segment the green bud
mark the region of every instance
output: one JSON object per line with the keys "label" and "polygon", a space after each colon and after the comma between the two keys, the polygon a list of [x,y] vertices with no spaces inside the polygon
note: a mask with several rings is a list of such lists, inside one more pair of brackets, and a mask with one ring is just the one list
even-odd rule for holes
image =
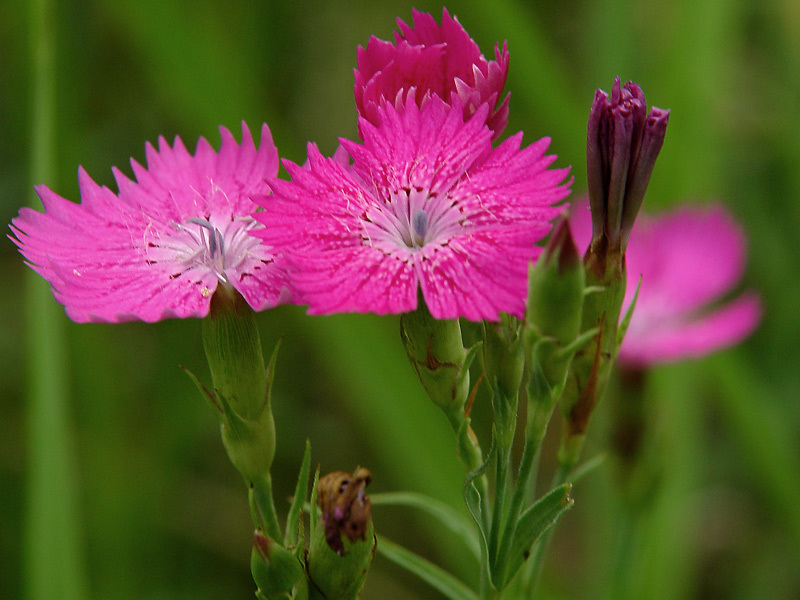
{"label": "green bud", "polygon": [[403,314],[400,321],[401,327],[401,335],[408,357],[429,397],[449,415],[462,412],[469,394],[468,352],[464,349],[458,320],[437,320],[430,313],[421,296],[416,311]]}
{"label": "green bud", "polygon": [[294,553],[283,547],[263,534],[262,530],[256,529],[254,536],[254,541],[251,556],[251,573],[261,594],[268,599],[281,598],[292,592],[293,588],[302,580],[305,574],[303,566]]}
{"label": "green bud", "polygon": [[580,331],[582,306],[584,299],[585,277],[582,264],[569,228],[568,219],[563,219],[557,226],[546,247],[535,264],[530,267],[525,341],[526,351],[536,363],[537,373],[544,377],[543,386],[548,389],[558,386],[564,379],[573,354],[566,349],[576,340]]}
{"label": "green bud", "polygon": [[520,323],[516,318],[503,312],[499,323],[483,321],[483,348],[484,368],[487,378],[492,386],[496,382],[500,392],[507,398],[515,398],[518,394],[524,369],[524,357]]}
{"label": "green bud", "polygon": [[247,481],[253,481],[268,474],[275,452],[275,429],[270,403],[270,389],[277,349],[272,354],[269,372],[265,366],[254,312],[238,292],[220,285],[211,300],[211,310],[202,327],[203,341],[213,383],[213,391],[208,391],[193,377],[216,408],[224,445],[232,462]]}
{"label": "green bud", "polygon": [[483,321],[483,345],[484,371],[493,391],[492,402],[494,417],[493,425],[496,439],[500,449],[505,450],[511,447],[516,427],[517,401],[524,368],[524,357],[520,324],[515,317],[502,313],[500,323]]}
{"label": "green bud", "polygon": [[318,505],[322,513],[311,534],[307,565],[310,600],[354,600],[359,598],[375,553],[377,541],[371,517],[371,504],[364,492],[372,477],[368,470],[358,467],[352,475],[341,471],[328,474],[320,479],[317,485]]}

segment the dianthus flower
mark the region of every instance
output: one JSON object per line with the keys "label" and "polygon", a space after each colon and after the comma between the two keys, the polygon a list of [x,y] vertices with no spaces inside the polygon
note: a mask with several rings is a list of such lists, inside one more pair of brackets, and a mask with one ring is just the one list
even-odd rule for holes
{"label": "dianthus flower", "polygon": [[475,113],[479,107],[485,104],[489,106],[487,124],[496,139],[507,125],[509,95],[500,102],[500,97],[507,78],[509,59],[506,43],[502,49],[495,45],[495,61],[487,61],[476,44],[458,21],[443,8],[442,24],[438,26],[430,14],[413,10],[413,28],[398,18],[399,32],[395,32],[395,44],[371,37],[365,49],[359,45],[357,52],[357,67],[354,71],[356,103],[359,115],[376,125],[381,100],[392,102],[399,111],[405,105],[407,96],[415,90],[415,97],[421,107],[433,94],[448,103],[453,95],[459,96],[465,120]]}
{"label": "dianthus flower", "polygon": [[[641,287],[631,321],[619,353],[619,363],[636,368],[688,358],[696,358],[741,341],[754,330],[761,317],[760,302],[755,293],[748,292],[716,309],[710,306],[732,290],[740,281],[745,267],[746,241],[741,229],[721,204],[708,207],[685,207],[656,217],[641,214],[633,226],[626,254],[627,271],[628,275],[624,306],[630,305],[641,274]],[[580,203],[573,206],[570,222],[578,247],[586,249],[592,237],[592,226],[588,203]]]}
{"label": "dianthus flower", "polygon": [[547,138],[521,149],[522,132],[510,137],[496,148],[491,147],[491,132],[485,125],[487,106],[480,108],[473,118],[464,123],[458,99],[453,107],[433,96],[421,109],[410,96],[401,112],[387,102],[380,107],[378,125],[361,119],[363,145],[347,140],[339,140],[354,162],[348,167],[337,159],[323,157],[315,145],[309,143],[306,167],[283,161],[292,182],[273,180],[268,211],[256,215],[267,227],[254,233],[272,246],[284,248],[294,264],[293,290],[298,293],[297,302],[308,304],[310,314],[345,312],[402,313],[416,309],[419,288],[432,315],[438,319],[467,318],[497,320],[499,312],[523,315],[529,262],[541,251],[534,244],[550,231],[550,221],[563,209],[552,205],[568,195],[567,185],[559,185],[569,169],[546,169],[556,157],[543,154],[550,142]]}
{"label": "dianthus flower", "polygon": [[222,142],[219,154],[201,137],[192,156],[178,137],[171,148],[164,138],[159,138],[158,150],[146,144],[147,170],[131,159],[135,182],[114,168],[119,194],[95,183],[81,167],[78,174],[82,203],[73,203],[41,185],[36,188],[46,212],[23,208],[12,222],[15,242],[31,267],[51,284],[55,298],[65,306],[68,316],[75,322],[118,322],[136,320],[152,322],[171,317],[204,317],[208,312],[211,297],[219,284],[235,287],[254,310],[262,310],[286,299],[286,276],[277,265],[274,252],[249,233],[262,227],[251,215],[258,208],[253,199],[271,193],[265,179],[277,175],[278,157],[269,129],[264,125],[258,150],[245,124],[241,146],[227,129],[221,128]]}

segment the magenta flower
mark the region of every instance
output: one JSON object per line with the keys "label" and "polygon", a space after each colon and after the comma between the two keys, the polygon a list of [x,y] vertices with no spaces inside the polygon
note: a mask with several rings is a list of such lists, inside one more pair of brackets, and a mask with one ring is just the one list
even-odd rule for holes
{"label": "magenta flower", "polygon": [[508,123],[508,94],[501,103],[500,98],[508,74],[509,56],[505,42],[502,49],[495,47],[495,61],[487,61],[476,44],[456,19],[443,8],[442,25],[438,26],[430,14],[413,10],[413,28],[398,18],[399,32],[395,32],[396,44],[371,37],[365,49],[359,45],[357,52],[358,68],[354,70],[356,103],[359,115],[376,125],[381,99],[393,103],[398,110],[405,106],[408,96],[413,95],[420,107],[433,95],[449,103],[453,95],[459,96],[465,121],[485,103],[490,107],[487,124],[496,139]]}
{"label": "magenta flower", "polygon": [[135,182],[114,168],[119,194],[96,184],[81,167],[78,174],[82,202],[77,204],[65,199],[43,186],[35,188],[45,207],[44,214],[25,207],[11,223],[16,243],[31,267],[51,283],[55,298],[65,306],[68,317],[77,322],[117,322],[136,320],[152,322],[171,317],[204,317],[209,311],[210,298],[219,284],[235,287],[255,310],[263,310],[286,299],[286,277],[276,260],[275,253],[249,233],[262,227],[251,215],[258,208],[253,200],[271,193],[265,178],[276,176],[279,159],[268,128],[264,125],[258,151],[244,123],[242,145],[238,145],[229,131],[221,127],[222,143],[219,154],[201,137],[193,157],[177,137],[172,148],[160,137],[158,150],[146,144],[147,170],[131,159]]}
{"label": "magenta flower", "polygon": [[[761,317],[760,301],[756,294],[748,292],[716,309],[710,306],[738,284],[744,272],[746,240],[742,231],[722,205],[703,208],[686,206],[658,217],[639,216],[633,227],[626,253],[627,271],[627,285],[623,313],[631,302],[641,273],[641,289],[629,328],[619,353],[620,364],[639,368],[654,364],[698,357],[739,342],[754,330]],[[579,248],[587,248],[592,236],[592,226],[588,202],[574,205],[570,221]]]}
{"label": "magenta flower", "polygon": [[271,181],[274,193],[269,200],[269,211],[255,215],[267,228],[254,232],[271,246],[284,248],[296,267],[292,282],[299,303],[307,303],[311,314],[346,312],[401,313],[416,309],[419,288],[433,317],[444,319],[497,320],[500,311],[523,316],[528,266],[541,250],[533,245],[550,231],[550,220],[563,210],[552,205],[568,195],[567,185],[559,185],[569,169],[546,170],[556,157],[543,155],[550,141],[546,138],[522,149],[520,132],[493,149],[490,130],[485,125],[487,106],[480,108],[473,118],[464,123],[458,98],[453,108],[435,96],[420,109],[411,97],[401,112],[387,102],[379,110],[378,125],[361,119],[363,145],[345,139],[340,142],[354,160],[352,166],[324,156],[310,143],[306,168],[283,161],[293,181]]}

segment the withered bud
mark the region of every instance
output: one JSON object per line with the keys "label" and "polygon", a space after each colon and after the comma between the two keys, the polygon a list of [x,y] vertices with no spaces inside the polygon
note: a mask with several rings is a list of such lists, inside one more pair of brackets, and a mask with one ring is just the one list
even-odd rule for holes
{"label": "withered bud", "polygon": [[371,503],[364,490],[373,478],[371,472],[365,468],[357,467],[352,475],[341,470],[327,474],[320,479],[317,486],[318,504],[322,512],[322,518],[325,528],[325,536],[328,546],[340,556],[345,554],[342,538],[343,534],[352,544],[358,540],[365,540],[367,531],[371,518]]}

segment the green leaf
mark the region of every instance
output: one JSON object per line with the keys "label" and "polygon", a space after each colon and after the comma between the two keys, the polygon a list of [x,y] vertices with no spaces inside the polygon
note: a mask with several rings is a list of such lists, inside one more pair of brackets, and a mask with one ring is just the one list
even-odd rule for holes
{"label": "green leaf", "polygon": [[450,600],[478,600],[477,594],[457,578],[420,556],[390,541],[384,537],[379,537],[377,547],[378,552],[396,564],[416,575]]}
{"label": "green leaf", "polygon": [[317,506],[317,487],[320,475],[320,468],[318,464],[313,480],[309,504],[310,530],[312,533],[316,529],[319,516],[319,512]]}
{"label": "green leaf", "polygon": [[311,449],[309,440],[306,440],[305,449],[294,494],[287,518],[284,540],[284,545],[288,547],[296,545],[299,537],[299,527],[301,523],[300,518],[308,490],[308,482],[310,470]]}
{"label": "green leaf", "polygon": [[188,369],[182,365],[179,365],[181,368],[193,382],[201,394],[209,403],[218,419],[221,421],[222,417],[223,409],[217,400],[215,395],[210,391],[206,385],[201,382],[197,376]]}
{"label": "green leaf", "polygon": [[570,482],[554,489],[525,511],[520,517],[516,527],[501,589],[511,580],[524,561],[528,558],[532,546],[539,537],[558,521],[561,515],[573,505],[574,501],[569,495],[572,486]]}
{"label": "green leaf", "polygon": [[618,328],[615,342],[617,351],[619,350],[623,341],[631,320],[637,301],[641,285],[642,279],[641,275],[640,275],[634,296]]}
{"label": "green leaf", "polygon": [[449,505],[426,495],[412,492],[395,492],[391,493],[370,494],[370,499],[373,506],[406,506],[422,510],[432,516],[444,526],[461,539],[476,559],[480,561],[480,540],[472,523]]}
{"label": "green leaf", "polygon": [[597,455],[579,465],[570,475],[570,480],[573,484],[601,466],[605,461],[608,455],[605,453],[601,453]]}

